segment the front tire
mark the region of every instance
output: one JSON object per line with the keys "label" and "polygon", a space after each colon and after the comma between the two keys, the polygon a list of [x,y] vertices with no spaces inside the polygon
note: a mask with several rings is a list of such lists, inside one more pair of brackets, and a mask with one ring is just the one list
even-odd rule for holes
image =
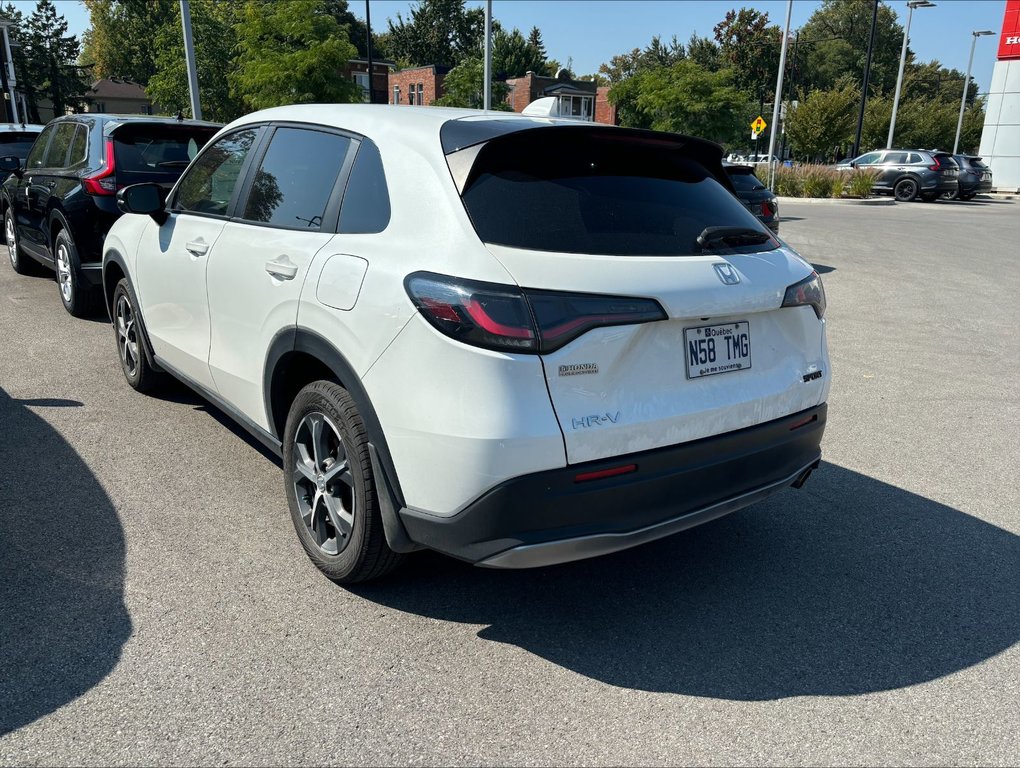
{"label": "front tire", "polygon": [[900,202],[908,202],[912,201],[917,197],[919,189],[919,185],[914,179],[908,178],[900,179],[895,185],[894,190],[895,199]]}
{"label": "front tire", "polygon": [[11,267],[19,275],[39,275],[43,271],[41,265],[25,255],[18,242],[12,206],[8,206],[4,216],[4,231]]}
{"label": "front tire", "polygon": [[79,261],[77,249],[67,230],[61,228],[54,239],[54,258],[58,288],[63,306],[72,316],[81,318],[94,314],[96,293],[82,283],[79,270]]}
{"label": "front tire", "polygon": [[151,393],[162,383],[162,376],[151,368],[146,356],[138,312],[126,278],[120,280],[115,289],[112,308],[113,326],[122,370],[129,386],[141,393]]}
{"label": "front tire", "polygon": [[392,551],[386,542],[364,424],[350,394],[334,382],[318,381],[308,385],[298,393],[288,415],[283,442],[285,486],[293,524],[303,547],[311,560],[327,577],[339,583],[357,583],[381,577],[401,563],[402,556]]}

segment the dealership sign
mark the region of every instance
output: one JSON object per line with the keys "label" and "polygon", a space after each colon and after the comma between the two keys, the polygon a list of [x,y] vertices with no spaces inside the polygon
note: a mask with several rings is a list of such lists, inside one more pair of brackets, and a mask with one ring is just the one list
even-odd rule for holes
{"label": "dealership sign", "polygon": [[999,41],[998,60],[1015,59],[1020,59],[1020,0],[1007,0],[1001,35]]}

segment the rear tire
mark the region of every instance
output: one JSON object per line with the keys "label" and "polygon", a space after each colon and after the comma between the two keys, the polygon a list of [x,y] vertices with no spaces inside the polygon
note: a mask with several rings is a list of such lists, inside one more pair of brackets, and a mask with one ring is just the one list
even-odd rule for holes
{"label": "rear tire", "polygon": [[4,231],[11,267],[19,275],[40,275],[44,271],[42,265],[25,255],[20,246],[17,237],[12,209],[9,205],[4,215]]}
{"label": "rear tire", "polygon": [[911,178],[902,178],[894,185],[894,195],[896,200],[900,202],[909,202],[915,200],[918,194],[919,188],[918,182]]}
{"label": "rear tire", "polygon": [[943,193],[942,197],[947,200],[958,200],[956,199],[964,200],[969,199],[959,194],[959,190],[952,190],[954,191]]}
{"label": "rear tire", "polygon": [[333,581],[348,584],[379,578],[395,568],[404,558],[391,550],[386,542],[364,424],[350,394],[338,384],[328,381],[318,381],[304,387],[297,395],[288,414],[283,442],[285,487],[293,524],[303,548],[317,568]]}
{"label": "rear tire", "polygon": [[80,318],[88,317],[95,314],[98,294],[83,283],[80,277],[78,252],[71,236],[62,227],[54,238],[54,256],[56,271],[56,279],[61,300],[65,308],[72,316]]}
{"label": "rear tire", "polygon": [[145,343],[140,323],[140,317],[126,278],[119,280],[114,292],[112,307],[112,322],[122,370],[129,386],[141,393],[151,393],[160,387],[165,377],[150,366],[145,350]]}

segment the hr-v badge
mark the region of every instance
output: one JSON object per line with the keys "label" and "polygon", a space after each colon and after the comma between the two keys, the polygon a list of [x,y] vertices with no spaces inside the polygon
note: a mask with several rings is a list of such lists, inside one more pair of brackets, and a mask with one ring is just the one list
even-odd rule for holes
{"label": "hr-v badge", "polygon": [[721,281],[727,285],[734,285],[740,283],[740,278],[736,270],[729,263],[724,263],[720,264],[715,264],[714,267]]}

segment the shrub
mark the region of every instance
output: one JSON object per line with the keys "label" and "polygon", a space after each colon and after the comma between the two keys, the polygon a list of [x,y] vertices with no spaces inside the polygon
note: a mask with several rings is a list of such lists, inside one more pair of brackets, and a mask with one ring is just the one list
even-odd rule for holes
{"label": "shrub", "polygon": [[775,187],[774,191],[777,195],[785,197],[802,197],[804,192],[802,175],[797,168],[781,166],[776,170]]}
{"label": "shrub", "polygon": [[804,197],[819,198],[832,196],[833,188],[836,182],[835,176],[839,172],[822,166],[804,166],[802,171],[803,177]]}
{"label": "shrub", "polygon": [[847,184],[847,196],[855,198],[865,198],[871,195],[878,174],[875,170],[855,169],[850,173],[850,177]]}

